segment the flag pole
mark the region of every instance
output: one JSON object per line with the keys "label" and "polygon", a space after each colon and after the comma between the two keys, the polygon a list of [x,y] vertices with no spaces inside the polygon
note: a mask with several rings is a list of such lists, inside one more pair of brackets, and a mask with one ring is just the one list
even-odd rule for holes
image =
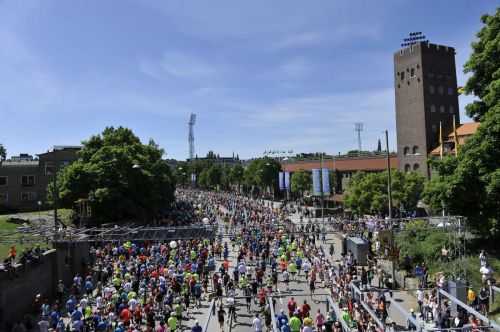
{"label": "flag pole", "polygon": [[454,137],[455,153],[455,157],[459,156],[458,155],[458,151],[459,147],[458,140],[456,124],[455,119],[455,115],[453,115],[453,125]]}
{"label": "flag pole", "polygon": [[439,135],[440,151],[440,158],[442,161],[443,157],[443,145],[442,128],[442,123],[440,120],[439,125]]}

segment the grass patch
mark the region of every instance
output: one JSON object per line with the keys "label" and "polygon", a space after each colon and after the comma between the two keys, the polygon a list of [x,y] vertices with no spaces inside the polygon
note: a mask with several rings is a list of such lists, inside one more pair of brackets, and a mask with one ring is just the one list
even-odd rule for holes
{"label": "grass patch", "polygon": [[11,246],[15,245],[18,258],[24,250],[34,247],[38,245],[43,248],[51,247],[51,243],[47,243],[47,241],[36,239],[29,234],[19,232],[15,233],[17,234],[9,235],[16,232],[18,227],[23,224],[18,218],[15,223],[11,221],[11,216],[0,216],[0,260],[3,261],[8,255]]}

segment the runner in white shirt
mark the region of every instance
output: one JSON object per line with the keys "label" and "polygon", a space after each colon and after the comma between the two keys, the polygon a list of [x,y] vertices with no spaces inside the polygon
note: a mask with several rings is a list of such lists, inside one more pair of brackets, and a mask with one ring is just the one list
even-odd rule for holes
{"label": "runner in white shirt", "polygon": [[258,313],[257,313],[252,323],[252,327],[253,327],[255,332],[262,332],[262,322],[260,318],[259,317]]}

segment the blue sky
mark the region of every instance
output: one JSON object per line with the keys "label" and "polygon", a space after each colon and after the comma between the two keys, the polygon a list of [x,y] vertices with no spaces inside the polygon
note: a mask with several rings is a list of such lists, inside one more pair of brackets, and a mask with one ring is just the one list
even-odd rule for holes
{"label": "blue sky", "polygon": [[[191,111],[198,116],[195,132],[196,152],[202,156],[210,149],[222,155],[237,153],[243,158],[260,156],[265,149],[292,149],[296,152],[321,151],[336,153],[357,148],[353,123],[364,122],[363,143],[365,148],[374,149],[385,128],[390,129],[391,146],[395,147],[395,126],[392,55],[409,31],[423,31],[432,42],[456,47],[459,85],[466,81],[461,69],[470,52],[470,43],[480,27],[480,14],[494,11],[496,2],[480,0],[360,1],[259,1],[159,1],[140,0],[8,1],[0,0],[0,140],[12,155],[22,152],[40,153],[55,145],[74,145],[109,125],[130,127],[144,140],[152,138],[166,150],[168,157],[183,159],[188,156],[187,121]],[[461,114],[470,97],[460,97]]]}

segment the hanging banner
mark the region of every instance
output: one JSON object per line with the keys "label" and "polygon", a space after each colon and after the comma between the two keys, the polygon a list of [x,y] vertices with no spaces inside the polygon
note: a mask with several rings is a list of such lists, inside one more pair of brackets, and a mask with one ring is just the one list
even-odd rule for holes
{"label": "hanging banner", "polygon": [[330,193],[330,187],[329,174],[329,170],[330,169],[324,168],[322,170],[322,184],[323,192],[325,195],[329,195]]}
{"label": "hanging banner", "polygon": [[321,195],[321,191],[322,187],[321,186],[321,182],[320,169],[312,169],[313,190],[313,195]]}
{"label": "hanging banner", "polygon": [[290,172],[284,172],[284,184],[285,190],[289,190],[291,189],[290,186]]}
{"label": "hanging banner", "polygon": [[278,177],[279,175],[279,188],[280,190],[284,190],[285,188],[283,173],[284,174],[283,172],[279,172]]}

